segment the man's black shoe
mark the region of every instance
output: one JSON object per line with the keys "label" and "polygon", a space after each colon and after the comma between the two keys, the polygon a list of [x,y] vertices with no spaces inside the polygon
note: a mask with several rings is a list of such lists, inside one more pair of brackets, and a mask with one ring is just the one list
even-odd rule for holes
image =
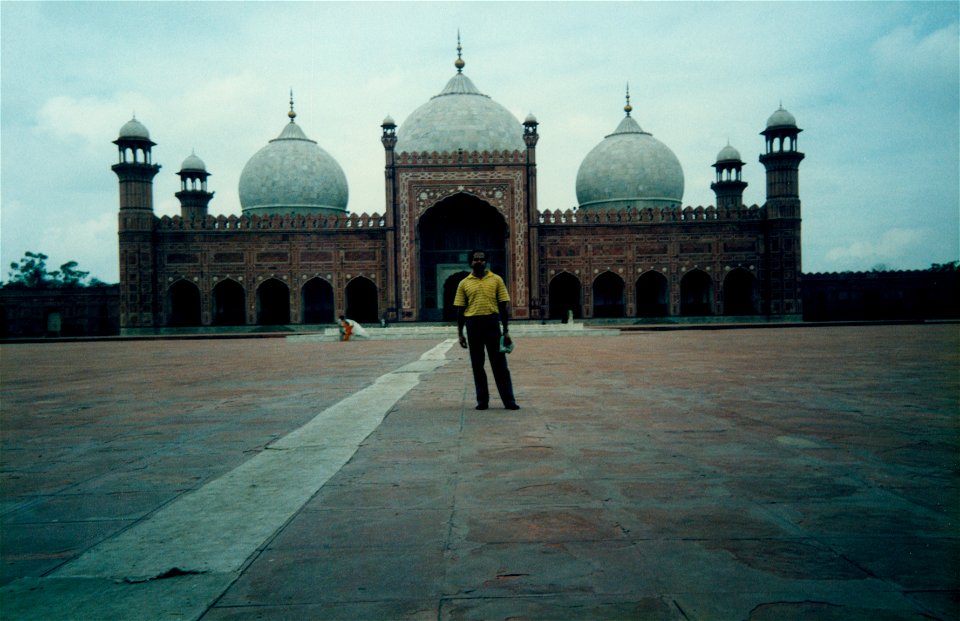
{"label": "man's black shoe", "polygon": [[479,404],[474,408],[477,410],[486,410],[488,409],[488,405],[486,404]]}
{"label": "man's black shoe", "polygon": [[515,403],[510,403],[512,404],[507,404],[505,405],[505,409],[510,410],[519,410],[520,406],[519,405]]}

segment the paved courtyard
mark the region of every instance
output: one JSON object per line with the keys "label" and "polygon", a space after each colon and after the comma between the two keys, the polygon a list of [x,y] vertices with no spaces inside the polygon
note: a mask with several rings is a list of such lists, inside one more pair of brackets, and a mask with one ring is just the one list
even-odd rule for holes
{"label": "paved courtyard", "polygon": [[345,343],[282,338],[116,341],[3,345],[0,398],[0,616],[4,619],[201,619],[208,621],[268,619],[478,619],[827,620],[960,619],[960,324],[623,332],[618,336],[520,338],[509,359],[521,411],[475,410],[466,352],[447,339],[374,340]]}

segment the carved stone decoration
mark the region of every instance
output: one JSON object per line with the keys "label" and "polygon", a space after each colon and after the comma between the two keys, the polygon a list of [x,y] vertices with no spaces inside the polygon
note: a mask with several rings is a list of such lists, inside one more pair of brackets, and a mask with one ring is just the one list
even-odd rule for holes
{"label": "carved stone decoration", "polygon": [[400,295],[403,308],[413,308],[420,303],[416,284],[419,268],[417,241],[417,226],[424,213],[445,199],[458,194],[468,194],[481,200],[495,208],[507,224],[509,237],[507,247],[511,261],[510,293],[515,307],[526,307],[529,299],[526,282],[526,254],[528,227],[524,196],[524,170],[514,167],[485,170],[400,171],[398,175],[398,237]]}

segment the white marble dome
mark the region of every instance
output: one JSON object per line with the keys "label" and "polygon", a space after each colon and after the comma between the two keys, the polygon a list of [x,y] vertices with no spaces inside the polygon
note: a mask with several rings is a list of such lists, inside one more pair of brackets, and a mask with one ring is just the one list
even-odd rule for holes
{"label": "white marble dome", "polygon": [[292,118],[296,115],[291,112],[291,120],[276,139],[271,140],[248,161],[241,174],[239,184],[239,193],[242,210],[245,215],[304,214],[333,214],[346,212],[348,197],[348,187],[346,177],[338,162],[314,141],[307,138],[301,129]]}
{"label": "white marble dome", "polygon": [[671,149],[642,129],[629,114],[629,108],[627,114],[613,133],[605,137],[582,161],[576,180],[576,192],[580,209],[602,209],[606,210],[635,209],[647,207],[680,207],[683,198],[684,178],[681,164]]}
{"label": "white marble dome", "polygon": [[768,118],[766,127],[769,129],[781,127],[796,127],[796,121],[794,116],[781,106]]}
{"label": "white marble dome", "polygon": [[123,125],[119,131],[119,139],[133,139],[150,140],[150,136],[149,132],[145,126],[133,117],[132,119]]}
{"label": "white marble dome", "polygon": [[741,156],[737,149],[728,144],[719,151],[716,160],[717,163],[728,162],[741,162]]}
{"label": "white marble dome", "polygon": [[198,172],[206,172],[205,162],[195,154],[193,153],[184,160],[181,166],[181,172],[193,171]]}
{"label": "white marble dome", "polygon": [[441,92],[415,110],[398,128],[396,152],[455,152],[461,149],[466,152],[486,152],[525,150],[522,124],[504,107],[479,91],[469,78],[460,71],[464,63],[459,60],[457,73],[452,77]]}

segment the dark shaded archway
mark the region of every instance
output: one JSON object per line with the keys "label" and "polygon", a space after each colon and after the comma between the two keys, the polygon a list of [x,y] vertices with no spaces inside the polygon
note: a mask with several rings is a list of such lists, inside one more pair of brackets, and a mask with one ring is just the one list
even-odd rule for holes
{"label": "dark shaded archway", "polygon": [[236,281],[228,279],[220,282],[213,288],[213,297],[214,311],[213,324],[219,326],[246,325],[245,300],[245,292],[242,286]]}
{"label": "dark shaded archway", "polygon": [[200,292],[198,287],[189,281],[181,279],[171,285],[167,292],[168,314],[168,325],[174,327],[201,326],[201,311]]}
{"label": "dark shaded archway", "polygon": [[703,316],[712,315],[712,282],[708,274],[696,268],[684,275],[680,282],[681,304],[681,314],[687,316]]}
{"label": "dark shaded archway", "polygon": [[752,315],[757,313],[755,295],[755,278],[750,272],[744,269],[735,269],[728,273],[723,282],[724,315]]}
{"label": "dark shaded archway", "polygon": [[446,278],[443,287],[442,310],[443,312],[442,316],[444,321],[455,321],[457,318],[457,309],[453,304],[458,286],[461,281],[471,273],[465,270],[456,273]]}
{"label": "dark shaded archway", "polygon": [[257,303],[257,324],[262,325],[287,325],[290,321],[290,295],[288,286],[274,277],[263,282],[257,289],[256,295]]}
{"label": "dark shaded archway", "polygon": [[461,193],[442,200],[424,213],[418,223],[420,270],[420,320],[438,321],[444,318],[444,287],[447,280],[452,275],[469,268],[469,254],[472,250],[481,249],[486,250],[488,267],[509,283],[505,242],[507,235],[507,226],[503,217],[494,207],[474,196]]}
{"label": "dark shaded archway", "polygon": [[377,286],[370,280],[363,276],[355,278],[348,283],[345,291],[346,303],[345,316],[360,323],[379,323],[379,312]]}
{"label": "dark shaded archway", "polygon": [[667,278],[659,272],[651,270],[641,275],[636,282],[636,316],[641,317],[661,317],[669,315],[669,295]]}
{"label": "dark shaded archway", "polygon": [[334,304],[334,294],[332,286],[324,279],[315,277],[305,283],[301,290],[302,324],[317,324],[334,323],[335,319]]}
{"label": "dark shaded archway", "polygon": [[573,311],[573,318],[582,318],[582,288],[579,279],[569,272],[562,272],[551,279],[548,295],[549,308],[548,315],[550,319],[560,319],[566,321],[569,311]]}
{"label": "dark shaded archway", "polygon": [[617,318],[624,317],[624,282],[621,277],[612,272],[608,271],[598,275],[593,284],[593,318]]}

